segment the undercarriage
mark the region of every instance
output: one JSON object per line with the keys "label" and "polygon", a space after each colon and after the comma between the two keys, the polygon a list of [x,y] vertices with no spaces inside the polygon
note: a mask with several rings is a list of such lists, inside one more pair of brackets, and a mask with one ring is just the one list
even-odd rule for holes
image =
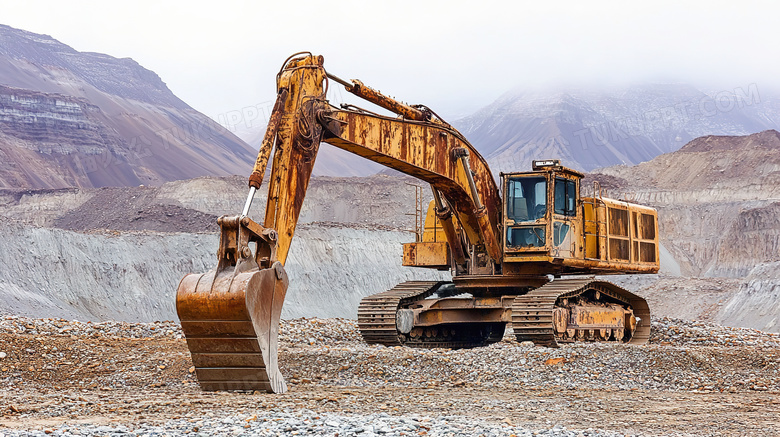
{"label": "undercarriage", "polygon": [[371,344],[428,348],[466,348],[484,346],[502,340],[507,325],[512,327],[516,339],[521,342],[530,341],[537,345],[552,347],[579,341],[642,344],[647,342],[650,329],[650,315],[646,300],[607,281],[585,278],[555,280],[538,287],[516,286],[512,290],[523,290],[521,295],[481,296],[479,288],[469,287],[470,293],[462,293],[450,282],[405,282],[388,291],[366,297],[361,301],[358,312],[358,324],[364,339]]}

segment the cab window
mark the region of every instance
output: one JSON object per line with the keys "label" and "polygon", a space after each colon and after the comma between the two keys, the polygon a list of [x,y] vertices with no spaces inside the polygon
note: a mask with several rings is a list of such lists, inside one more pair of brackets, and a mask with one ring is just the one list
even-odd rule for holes
{"label": "cab window", "polygon": [[576,216],[576,185],[575,181],[562,178],[556,178],[555,181],[554,196],[555,214],[570,216]]}
{"label": "cab window", "polygon": [[546,200],[547,186],[545,177],[523,177],[525,178],[509,179],[507,186],[507,217],[515,222],[534,221],[540,218],[544,218],[546,210]]}

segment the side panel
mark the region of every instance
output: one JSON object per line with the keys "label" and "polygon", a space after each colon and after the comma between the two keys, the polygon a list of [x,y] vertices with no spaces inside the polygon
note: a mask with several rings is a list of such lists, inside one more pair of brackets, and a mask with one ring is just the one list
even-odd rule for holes
{"label": "side panel", "polygon": [[442,225],[436,215],[434,201],[432,200],[429,204],[426,214],[422,238],[422,242],[446,242],[447,240],[445,232]]}
{"label": "side panel", "polygon": [[655,209],[639,205],[606,198],[584,198],[583,202],[585,245],[585,260],[603,261],[615,266],[623,265],[627,271],[660,268],[657,213]]}
{"label": "side panel", "polygon": [[450,268],[450,262],[451,258],[449,246],[445,233],[442,226],[435,213],[435,208],[434,201],[431,201],[428,207],[426,215],[421,240],[416,242],[403,244],[403,266],[435,268],[442,270],[446,270]]}
{"label": "side panel", "polygon": [[437,268],[446,270],[450,268],[449,260],[450,258],[448,245],[446,241],[439,242],[419,242],[403,244],[403,266]]}

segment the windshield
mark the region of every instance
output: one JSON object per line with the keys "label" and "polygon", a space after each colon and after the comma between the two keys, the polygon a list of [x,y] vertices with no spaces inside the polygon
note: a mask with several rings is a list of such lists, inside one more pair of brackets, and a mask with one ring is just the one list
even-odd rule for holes
{"label": "windshield", "polygon": [[508,180],[507,189],[507,218],[516,222],[531,221],[544,217],[546,210],[547,189],[545,177],[526,177]]}

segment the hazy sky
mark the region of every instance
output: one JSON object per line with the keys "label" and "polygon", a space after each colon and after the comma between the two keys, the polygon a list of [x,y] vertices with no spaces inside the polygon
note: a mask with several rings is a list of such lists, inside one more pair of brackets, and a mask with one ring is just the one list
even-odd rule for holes
{"label": "hazy sky", "polygon": [[511,88],[563,82],[572,84],[652,81],[681,81],[727,89],[750,84],[774,88],[780,78],[778,6],[775,2],[727,1],[656,1],[638,2],[608,1],[359,1],[141,1],[0,1],[0,23],[49,35],[78,50],[100,52],[119,57],[130,57],[159,74],[175,94],[197,109],[222,121],[248,107],[263,106],[274,99],[274,77],[285,57],[303,49],[324,55],[327,70],[344,78],[354,78],[409,103],[425,103],[444,116],[453,118],[473,112]]}

